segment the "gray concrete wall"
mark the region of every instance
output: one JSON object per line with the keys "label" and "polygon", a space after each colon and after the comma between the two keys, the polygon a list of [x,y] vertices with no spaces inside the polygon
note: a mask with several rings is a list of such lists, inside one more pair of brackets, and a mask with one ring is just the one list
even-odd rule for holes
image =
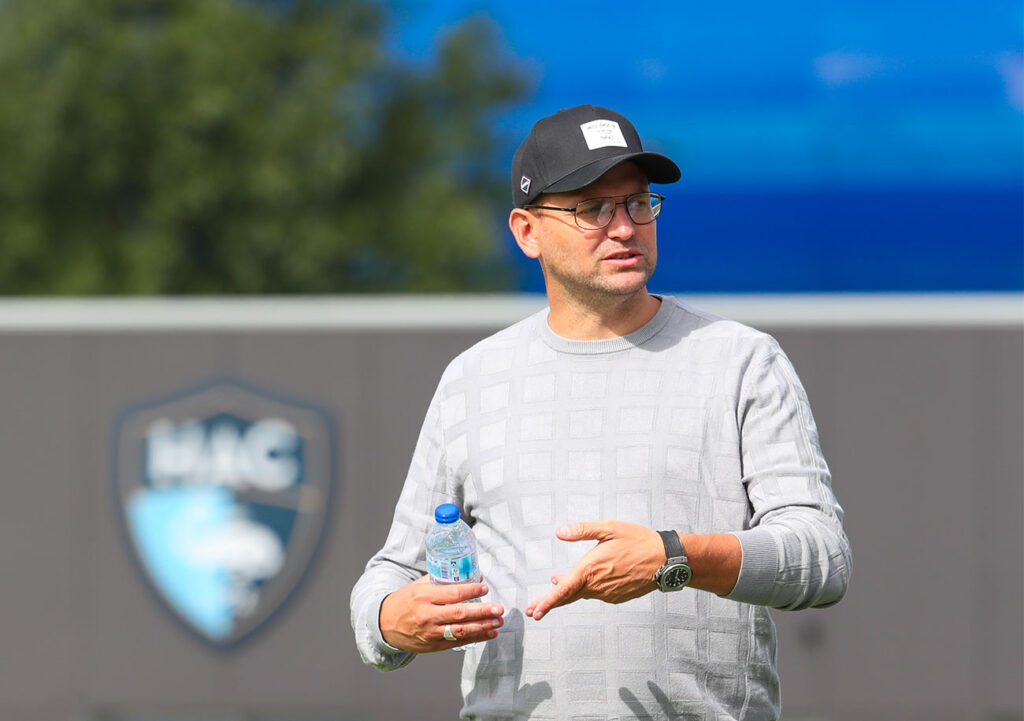
{"label": "gray concrete wall", "polygon": [[[500,311],[472,320],[401,320],[403,310],[364,324],[380,306],[337,306],[332,320],[319,324],[257,311],[255,321],[233,319],[224,305],[170,322],[106,322],[126,307],[97,305],[86,315],[9,304],[0,310],[0,571],[3,579],[0,636],[0,720],[100,720],[159,711],[162,719],[455,719],[459,706],[456,653],[425,656],[400,672],[383,674],[360,664],[348,623],[347,597],[367,558],[382,544],[427,401],[442,369],[454,354],[506,322]],[[834,609],[777,614],[785,718],[958,721],[1024,718],[1022,695],[1024,620],[1024,493],[1024,334],[1013,297],[1003,320],[881,317],[838,312],[836,321],[757,316],[756,302],[747,313],[782,342],[807,387],[854,548],[854,573],[848,597]],[[326,408],[333,418],[337,492],[320,552],[295,596],[264,629],[229,651],[212,648],[184,630],[156,600],[131,559],[113,493],[115,421],[128,407],[215,379],[230,378]]]}

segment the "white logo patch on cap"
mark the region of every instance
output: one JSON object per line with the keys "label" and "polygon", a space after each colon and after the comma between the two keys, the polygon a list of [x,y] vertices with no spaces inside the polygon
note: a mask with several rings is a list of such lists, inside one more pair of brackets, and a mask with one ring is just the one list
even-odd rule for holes
{"label": "white logo patch on cap", "polygon": [[521,178],[521,185],[520,183],[521,190],[524,194],[528,194],[532,181],[531,179],[524,175]]}
{"label": "white logo patch on cap", "polygon": [[628,147],[627,143],[617,122],[610,120],[594,120],[580,126],[589,149],[593,150],[608,146]]}

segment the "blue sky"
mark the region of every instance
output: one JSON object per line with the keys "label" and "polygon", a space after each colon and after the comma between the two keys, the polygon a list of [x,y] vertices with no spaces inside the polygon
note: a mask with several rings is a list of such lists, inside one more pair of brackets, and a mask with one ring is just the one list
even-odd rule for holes
{"label": "blue sky", "polygon": [[[438,34],[470,15],[483,14],[495,22],[504,44],[494,51],[525,68],[536,83],[530,98],[496,118],[496,127],[519,141],[535,119],[561,108],[587,102],[615,108],[633,119],[648,147],[668,153],[683,167],[684,181],[666,192],[670,202],[706,198],[710,202],[689,208],[692,214],[730,194],[742,194],[749,208],[762,208],[761,225],[737,224],[706,217],[658,221],[660,233],[698,228],[726,246],[730,255],[705,259],[718,264],[768,240],[780,264],[771,278],[788,278],[783,284],[765,281],[763,252],[748,252],[759,264],[713,282],[714,273],[675,274],[670,282],[702,289],[971,290],[1024,288],[1022,231],[1024,171],[1024,3],[990,0],[959,4],[907,0],[821,3],[802,2],[662,3],[635,7],[619,2],[512,3],[495,0],[393,0],[392,52],[413,64],[430,62]],[[780,192],[806,220],[798,235],[766,197]],[[806,245],[819,236],[834,249],[826,263],[806,263]],[[863,211],[840,229],[831,221],[852,203]],[[872,269],[881,249],[888,260],[883,276]],[[949,261],[921,257],[930,247]],[[982,251],[979,255],[957,252],[967,245]]]}
{"label": "blue sky", "polygon": [[498,120],[518,137],[528,131],[532,119],[562,107],[584,102],[609,105],[628,114],[651,141],[690,160],[690,177],[713,183],[887,182],[900,183],[1005,183],[1019,180],[1024,152],[1021,121],[1024,105],[1021,3],[988,1],[961,6],[904,0],[900,2],[767,4],[744,1],[724,4],[662,3],[645,12],[632,12],[626,5],[602,1],[550,3],[543,7],[491,0],[402,1],[391,4],[396,20],[392,51],[413,62],[429,62],[437,33],[475,13],[490,16],[504,37],[503,53],[528,68],[538,84],[531,100]]}

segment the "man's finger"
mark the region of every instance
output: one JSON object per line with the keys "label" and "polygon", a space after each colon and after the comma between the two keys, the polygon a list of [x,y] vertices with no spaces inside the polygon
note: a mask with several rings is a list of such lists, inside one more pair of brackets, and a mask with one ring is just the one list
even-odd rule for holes
{"label": "man's finger", "polygon": [[440,605],[444,605],[460,603],[481,597],[487,594],[489,589],[485,583],[462,583],[456,584],[435,585],[434,588],[439,589],[434,602]]}
{"label": "man's finger", "polygon": [[525,610],[526,614],[539,621],[551,609],[576,601],[583,584],[582,576],[570,573],[562,577],[556,587],[546,594],[528,605]]}
{"label": "man's finger", "polygon": [[439,623],[462,623],[480,621],[490,621],[503,615],[504,611],[502,604],[480,603],[462,603],[458,604],[452,604],[445,608],[438,620]]}
{"label": "man's finger", "polygon": [[453,640],[444,637],[444,628],[449,627],[458,645],[495,638],[498,634],[498,628],[504,625],[504,619],[499,616],[489,617],[477,621],[460,623],[452,623],[441,626],[441,636],[446,640]]}

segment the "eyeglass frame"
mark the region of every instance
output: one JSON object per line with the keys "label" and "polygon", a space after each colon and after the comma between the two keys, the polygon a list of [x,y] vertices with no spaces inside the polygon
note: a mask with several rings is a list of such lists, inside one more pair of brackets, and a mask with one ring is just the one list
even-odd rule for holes
{"label": "eyeglass frame", "polygon": [[[591,198],[586,198],[578,202],[575,207],[569,208],[531,204],[524,205],[523,209],[528,208],[550,210],[573,213],[574,222],[581,230],[600,230],[610,225],[614,219],[615,210],[610,216],[607,222],[603,225],[595,227],[586,227],[581,225],[576,213],[581,204],[597,200],[615,200],[615,207],[622,205],[626,210],[627,215],[635,225],[646,225],[654,222],[660,214],[662,204],[665,199],[663,195],[649,191],[642,191],[621,196],[598,196]],[[657,211],[650,220],[641,222],[634,219],[627,203],[629,199],[641,195],[649,196],[658,198]]]}

